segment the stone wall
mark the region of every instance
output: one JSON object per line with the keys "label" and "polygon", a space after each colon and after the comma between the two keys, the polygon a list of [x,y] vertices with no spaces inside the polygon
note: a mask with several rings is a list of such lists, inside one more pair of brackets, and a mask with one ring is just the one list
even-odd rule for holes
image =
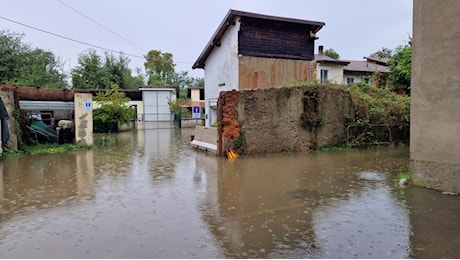
{"label": "stone wall", "polygon": [[91,146],[93,143],[93,104],[92,95],[89,93],[75,93],[74,97],[75,113],[75,139],[77,144],[83,146]]}
{"label": "stone wall", "polygon": [[350,94],[344,90],[320,86],[297,87],[220,92],[218,110],[220,122],[219,129],[220,136],[219,149],[222,152],[230,146],[234,146],[239,153],[252,154],[288,152],[303,152],[327,146],[342,144],[346,136],[346,123],[347,117],[354,116],[354,109]]}
{"label": "stone wall", "polygon": [[15,110],[15,105],[14,91],[11,89],[4,88],[0,88],[0,96],[2,99],[8,113],[9,118],[8,119],[8,125],[10,136],[8,141],[6,145],[10,150],[16,151],[18,148],[18,142],[17,138],[18,138],[15,125],[16,125],[16,121],[13,114]]}

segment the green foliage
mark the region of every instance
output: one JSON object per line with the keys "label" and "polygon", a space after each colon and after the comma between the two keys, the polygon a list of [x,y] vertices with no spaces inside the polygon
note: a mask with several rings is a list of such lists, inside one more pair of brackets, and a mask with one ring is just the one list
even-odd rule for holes
{"label": "green foliage", "polygon": [[358,84],[351,84],[342,86],[351,93],[357,107],[360,117],[355,118],[357,123],[362,122],[373,124],[383,123],[391,125],[400,124],[407,126],[409,125],[410,105],[410,97],[404,95],[400,95],[395,93],[389,89],[381,88],[375,88],[371,87],[363,88]]}
{"label": "green foliage", "polygon": [[189,110],[185,107],[184,106],[187,102],[188,101],[184,98],[179,98],[173,101],[169,99],[168,104],[170,108],[171,113],[178,115],[189,112],[187,111]]}
{"label": "green foliage", "polygon": [[403,173],[398,175],[397,177],[392,180],[397,184],[399,184],[401,180],[405,179],[408,183],[411,179],[411,173],[408,171],[407,171]]}
{"label": "green foliage", "polygon": [[341,151],[346,151],[351,149],[345,146],[329,146],[327,147],[323,147],[319,150],[324,152]]}
{"label": "green foliage", "polygon": [[391,58],[393,55],[393,50],[392,50],[388,48],[382,47],[383,48],[371,54],[370,55],[371,58],[382,59],[387,58]]}
{"label": "green foliage", "polygon": [[144,64],[145,69],[147,76],[147,83],[150,85],[156,85],[179,86],[181,90],[188,86],[204,86],[204,78],[198,78],[190,77],[186,71],[179,72],[175,72],[175,65],[173,59],[173,54],[166,52],[162,52],[158,50],[151,50],[144,56],[146,60]]}
{"label": "green foliage", "polygon": [[410,121],[410,97],[406,95],[401,95],[397,94],[390,89],[369,87],[365,88],[360,87],[359,84],[350,84],[341,86],[350,92],[351,94],[355,109],[355,114],[353,118],[351,115],[347,117],[347,125],[354,125],[359,132],[355,135],[353,139],[348,140],[351,146],[360,146],[362,141],[365,143],[371,140],[377,141],[379,133],[374,133],[371,126],[374,125],[387,125],[386,129],[390,128],[392,132],[392,141],[396,142],[405,141],[408,136]]}
{"label": "green foliage", "polygon": [[100,138],[96,138],[94,141],[94,146],[98,148],[110,147],[115,145],[116,143],[116,138],[110,135],[105,135]]}
{"label": "green foliage", "polygon": [[243,146],[244,142],[244,134],[241,130],[237,139],[233,140],[233,145],[235,149],[237,149]]}
{"label": "green foliage", "polygon": [[329,57],[334,59],[338,59],[340,56],[334,49],[330,48],[328,50],[327,48],[324,52],[325,55]]}
{"label": "green foliage", "polygon": [[118,86],[114,84],[110,90],[98,93],[94,99],[101,107],[93,111],[94,128],[94,132],[114,132],[118,131],[118,125],[128,123],[132,121],[134,117],[134,110],[128,106],[129,98],[127,98],[123,92],[118,91]]}
{"label": "green foliage", "polygon": [[395,53],[391,58],[388,63],[389,68],[391,72],[389,77],[391,82],[394,89],[402,89],[408,95],[410,95],[411,71],[412,48],[410,43],[406,45],[396,48]]}
{"label": "green foliage", "polygon": [[43,50],[39,48],[34,48],[22,42],[23,34],[10,33],[9,31],[0,31],[0,83],[13,84],[23,86],[37,86],[47,88],[67,88],[68,86],[65,80],[66,76],[63,72],[63,63],[51,52]]}
{"label": "green foliage", "polygon": [[88,50],[87,52],[79,55],[78,64],[72,71],[72,84],[74,89],[110,89],[113,83],[123,89],[136,89],[143,84],[143,76],[139,74],[137,77],[133,77],[131,69],[128,67],[130,59],[121,55],[117,58],[113,54],[106,52],[104,57],[97,54],[95,50]]}
{"label": "green foliage", "polygon": [[74,144],[37,144],[39,145],[31,146],[23,146],[22,148],[26,154],[34,155],[49,154],[55,154],[67,152],[72,151],[77,151],[83,149],[87,149]]}
{"label": "green foliage", "polygon": [[146,60],[144,64],[145,69],[148,76],[148,85],[172,85],[171,82],[173,81],[175,65],[173,61],[173,56],[171,53],[165,52],[164,53],[158,50],[151,50],[144,56]]}

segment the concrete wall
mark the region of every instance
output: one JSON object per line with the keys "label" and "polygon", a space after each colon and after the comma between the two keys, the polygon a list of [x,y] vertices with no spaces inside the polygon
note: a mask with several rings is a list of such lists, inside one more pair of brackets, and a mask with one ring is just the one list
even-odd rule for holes
{"label": "concrete wall", "polygon": [[411,170],[415,184],[431,188],[455,192],[460,192],[460,72],[460,1],[456,0],[433,1],[427,0],[418,0],[414,2],[413,21],[413,34],[412,45],[413,49],[411,95],[411,139],[410,143],[411,159]]}
{"label": "concrete wall", "polygon": [[191,141],[190,145],[193,149],[194,148],[208,152],[214,155],[217,155],[217,145],[218,141],[217,128],[213,127],[196,126],[195,128],[194,137],[193,141]]}
{"label": "concrete wall", "polygon": [[[0,88],[0,96],[2,99],[7,111],[9,117],[8,120],[8,126],[10,134],[10,137],[6,145],[10,150],[16,151],[18,148],[18,141],[17,134],[15,128],[15,121],[16,121],[13,115],[14,110],[15,112],[14,99],[14,94],[13,90]],[[1,140],[0,138],[0,142],[1,144]]]}
{"label": "concrete wall", "polygon": [[[93,106],[92,95],[89,93],[75,93],[74,99],[75,111],[75,134],[76,144],[83,146],[89,146],[93,144]],[[89,101],[90,107],[86,106]]]}
{"label": "concrete wall", "polygon": [[[222,133],[219,150],[226,150],[233,140],[238,140],[239,136],[243,133],[244,146],[238,152],[248,154],[291,152],[303,152],[323,147],[341,144],[346,136],[346,115],[354,115],[355,113],[351,97],[349,93],[343,90],[321,86],[305,86],[299,87],[221,92],[219,106],[221,118],[221,125],[219,129]],[[303,113],[310,115],[314,119],[318,119],[323,123],[315,127],[306,127],[302,118]],[[306,98],[307,95],[315,97]]]}

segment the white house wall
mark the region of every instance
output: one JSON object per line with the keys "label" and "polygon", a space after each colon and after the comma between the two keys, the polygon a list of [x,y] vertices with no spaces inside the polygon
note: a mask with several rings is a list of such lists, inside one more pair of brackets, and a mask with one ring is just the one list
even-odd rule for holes
{"label": "white house wall", "polygon": [[206,125],[208,127],[217,121],[217,110],[210,108],[210,100],[218,98],[220,91],[225,91],[234,89],[238,89],[238,33],[240,26],[237,18],[235,26],[230,26],[221,39],[221,47],[215,47],[207,59],[205,66],[205,88],[206,110]]}
{"label": "white house wall", "polygon": [[328,70],[328,81],[332,83],[338,84],[342,84],[343,82],[344,75],[343,74],[343,65],[327,64],[320,64],[319,62],[318,66],[317,75],[317,79],[319,83],[321,80],[321,70]]}

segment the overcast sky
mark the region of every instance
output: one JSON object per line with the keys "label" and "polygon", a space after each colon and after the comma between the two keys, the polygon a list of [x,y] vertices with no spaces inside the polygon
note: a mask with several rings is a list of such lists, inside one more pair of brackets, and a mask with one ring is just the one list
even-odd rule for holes
{"label": "overcast sky", "polygon": [[[77,65],[78,55],[90,48],[97,50],[101,56],[105,51],[47,34],[4,19],[5,18],[43,30],[82,42],[140,57],[153,49],[172,53],[176,64],[176,72],[189,71],[190,76],[201,77],[205,74],[201,69],[192,70],[191,67],[213,34],[224,17],[230,9],[291,18],[320,21],[326,24],[317,34],[316,49],[318,45],[324,45],[324,49],[333,48],[344,60],[360,60],[383,47],[393,49],[400,45],[407,43],[412,34],[412,0],[235,0],[78,0],[0,0],[0,29],[25,34],[23,41],[39,48],[51,51],[65,62],[65,71]],[[143,67],[144,58],[130,56],[130,68]]]}

